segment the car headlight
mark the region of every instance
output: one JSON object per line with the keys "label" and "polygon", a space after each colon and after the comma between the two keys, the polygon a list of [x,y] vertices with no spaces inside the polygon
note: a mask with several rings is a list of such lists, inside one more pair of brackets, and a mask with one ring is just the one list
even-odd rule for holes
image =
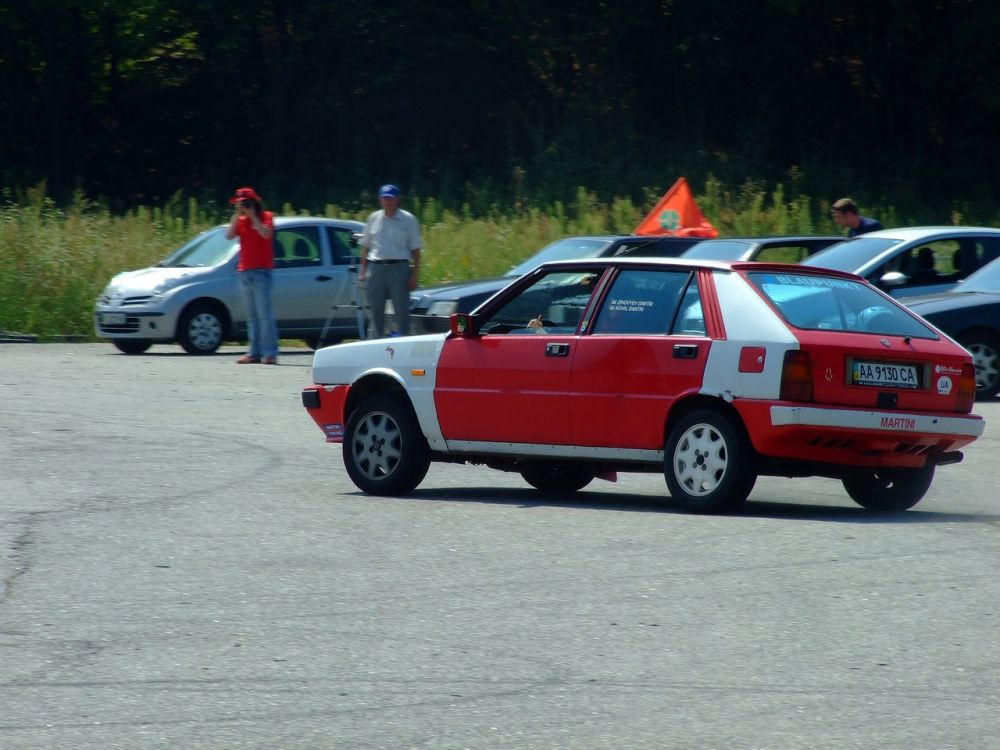
{"label": "car headlight", "polygon": [[457,312],[457,301],[452,300],[450,301],[440,301],[431,303],[427,310],[427,316],[436,316],[447,317],[456,312]]}

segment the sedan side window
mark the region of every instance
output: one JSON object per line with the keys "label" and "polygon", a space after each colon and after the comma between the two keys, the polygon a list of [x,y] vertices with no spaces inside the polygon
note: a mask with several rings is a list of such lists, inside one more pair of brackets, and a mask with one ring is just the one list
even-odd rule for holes
{"label": "sedan side window", "polygon": [[593,329],[593,334],[667,334],[670,330],[679,298],[690,276],[690,272],[678,271],[661,271],[645,269],[633,269],[620,272],[605,297]]}
{"label": "sedan side window", "polygon": [[948,239],[935,241],[909,248],[890,259],[873,275],[876,281],[881,281],[885,274],[897,271],[906,277],[891,283],[887,280],[879,286],[898,287],[902,288],[947,283],[951,283],[962,277],[960,267],[965,261],[961,258],[963,251],[961,243],[957,240]]}
{"label": "sedan side window", "polygon": [[276,269],[286,268],[315,266],[322,265],[318,226],[306,226],[280,229],[276,232],[274,246]]}

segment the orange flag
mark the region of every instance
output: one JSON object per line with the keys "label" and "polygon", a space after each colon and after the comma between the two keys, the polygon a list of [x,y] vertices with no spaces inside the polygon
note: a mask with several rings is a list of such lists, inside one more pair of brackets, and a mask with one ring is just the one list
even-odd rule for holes
{"label": "orange flag", "polygon": [[692,192],[685,178],[681,177],[673,185],[654,208],[640,223],[634,231],[635,235],[662,235],[713,238],[718,237],[718,232],[701,212],[696,203]]}

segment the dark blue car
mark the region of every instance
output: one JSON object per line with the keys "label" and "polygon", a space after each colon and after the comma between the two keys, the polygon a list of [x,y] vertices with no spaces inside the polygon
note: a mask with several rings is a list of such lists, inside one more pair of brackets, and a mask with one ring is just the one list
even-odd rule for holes
{"label": "dark blue car", "polygon": [[900,300],[912,310],[958,341],[971,352],[976,369],[977,398],[990,398],[1000,392],[1000,258],[990,263],[957,284],[953,291],[907,298]]}

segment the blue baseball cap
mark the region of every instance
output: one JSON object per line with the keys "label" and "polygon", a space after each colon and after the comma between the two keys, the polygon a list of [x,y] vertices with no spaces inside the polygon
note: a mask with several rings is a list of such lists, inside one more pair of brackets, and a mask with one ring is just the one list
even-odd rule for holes
{"label": "blue baseball cap", "polygon": [[379,190],[378,197],[390,197],[399,198],[401,195],[401,191],[396,185],[390,184],[384,184]]}

